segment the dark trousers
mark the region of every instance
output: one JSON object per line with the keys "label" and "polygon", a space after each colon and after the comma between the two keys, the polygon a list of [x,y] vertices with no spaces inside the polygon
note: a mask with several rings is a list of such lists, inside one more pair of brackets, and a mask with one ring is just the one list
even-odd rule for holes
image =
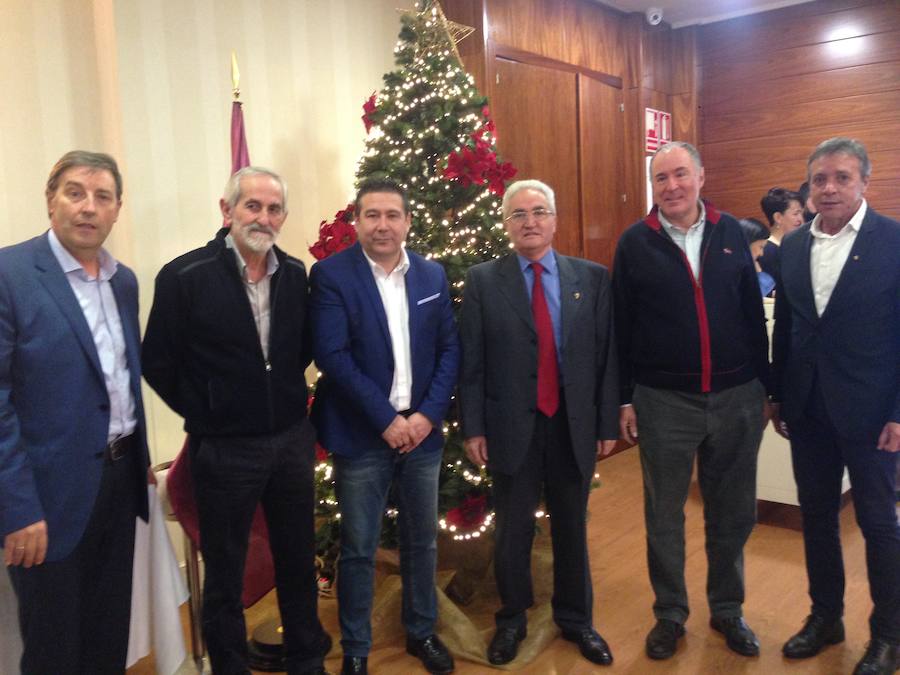
{"label": "dark trousers", "polygon": [[248,672],[246,633],[241,599],[244,568],[252,519],[258,504],[263,505],[274,563],[278,601],[283,629],[284,650],[289,674],[321,665],[327,640],[317,615],[317,589],[313,514],[314,498],[314,431],[307,420],[285,431],[269,435],[236,437],[205,437],[192,443],[191,458],[205,571],[202,618],[203,630],[213,670],[216,674],[228,675]]}
{"label": "dark trousers", "polygon": [[[10,578],[18,600],[19,619],[24,648],[20,666],[22,675],[108,675],[124,673],[129,633],[135,524],[138,500],[134,463],[139,461],[138,453],[132,450],[116,462],[108,462],[104,467],[97,497],[85,533],[72,553],[64,559],[45,563],[30,568],[8,567]],[[51,529],[47,537],[54,536]]]}
{"label": "dark trousers", "polygon": [[756,473],[758,449],[762,437],[764,389],[757,379],[748,383],[717,392],[702,394],[636,386],[633,399],[639,434],[638,440],[643,474],[649,574],[655,597],[653,609],[655,617],[685,623],[689,613],[685,576],[685,506],[691,481],[695,456],[697,460],[699,485],[703,499],[707,559],[708,563],[707,598],[712,616],[723,618],[741,616],[744,597],[743,548],[756,521]]}
{"label": "dark trousers", "polygon": [[841,485],[845,465],[849,473],[856,518],[865,539],[868,577],[874,608],[870,618],[871,635],[900,645],[900,531],[895,504],[896,476],[899,455],[877,449],[874,440],[845,439],[840,436],[828,416],[820,388],[815,385],[803,418],[790,423],[790,435],[794,473],[803,517],[803,532],[812,611],[830,619],[842,617],[845,582],[839,528]]}
{"label": "dark trousers", "polygon": [[565,408],[563,404],[551,419],[538,412],[534,434],[523,465],[515,475],[493,473],[493,495],[496,518],[495,543],[495,575],[502,606],[495,616],[497,626],[518,628],[526,625],[525,611],[534,604],[531,570],[531,553],[535,529],[535,514],[543,492],[551,522],[554,586],[552,605],[554,621],[564,630],[578,630],[592,626],[592,588],[586,542],[586,511],[591,475],[582,476],[573,454]]}

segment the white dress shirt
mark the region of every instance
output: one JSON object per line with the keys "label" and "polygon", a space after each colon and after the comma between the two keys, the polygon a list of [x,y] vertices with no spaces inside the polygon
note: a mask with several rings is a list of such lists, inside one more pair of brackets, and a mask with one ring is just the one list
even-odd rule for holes
{"label": "white dress shirt", "polygon": [[377,286],[386,315],[391,340],[394,363],[394,371],[389,400],[396,411],[403,411],[409,409],[411,402],[412,368],[409,329],[409,312],[405,281],[405,275],[409,268],[409,259],[405,248],[402,248],[400,262],[390,274],[386,274],[383,268],[365,254]]}
{"label": "white dress shirt", "polygon": [[700,277],[701,249],[706,217],[705,206],[702,201],[698,201],[699,219],[686,232],[676,226],[666,219],[661,210],[657,214],[660,221],[666,231],[672,239],[686,255],[695,279],[699,281]]}
{"label": "white dress shirt", "polygon": [[821,231],[821,215],[816,215],[811,225],[812,244],[810,254],[811,281],[817,313],[821,317],[824,313],[842,270],[847,261],[867,209],[867,202],[863,199],[861,205],[855,214],[841,230],[832,236]]}
{"label": "white dress shirt", "polygon": [[118,263],[104,248],[99,251],[99,272],[97,277],[89,276],[82,266],[60,242],[52,229],[48,233],[49,244],[67,279],[79,304],[92,336],[98,355],[109,399],[110,415],[107,442],[132,434],[136,426],[135,401],[131,389],[130,373],[127,364],[125,340],[122,323],[110,280],[116,272]]}

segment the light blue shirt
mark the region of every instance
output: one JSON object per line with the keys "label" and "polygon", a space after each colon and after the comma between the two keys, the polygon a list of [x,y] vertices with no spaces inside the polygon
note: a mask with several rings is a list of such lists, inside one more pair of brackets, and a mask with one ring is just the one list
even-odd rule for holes
{"label": "light blue shirt", "polygon": [[693,273],[695,280],[700,281],[701,250],[706,217],[705,206],[702,201],[699,201],[699,219],[685,232],[676,227],[666,219],[660,209],[658,216],[661,223],[671,238],[686,255]]}
{"label": "light blue shirt", "polygon": [[[554,251],[551,249],[538,261],[544,269],[541,276],[545,299],[547,303],[553,327],[557,358],[561,366],[561,320],[560,281],[557,262]],[[518,261],[524,277],[530,302],[532,297],[534,281],[534,270],[530,267],[532,261],[522,256],[517,254]]]}
{"label": "light blue shirt", "polygon": [[118,263],[107,251],[101,249],[99,253],[99,273],[97,277],[90,277],[80,263],[65,249],[52,229],[48,232],[49,244],[69,283],[79,304],[92,336],[97,352],[109,398],[110,412],[107,442],[132,434],[137,424],[135,407],[126,355],[126,347],[122,323],[110,280],[116,272]]}

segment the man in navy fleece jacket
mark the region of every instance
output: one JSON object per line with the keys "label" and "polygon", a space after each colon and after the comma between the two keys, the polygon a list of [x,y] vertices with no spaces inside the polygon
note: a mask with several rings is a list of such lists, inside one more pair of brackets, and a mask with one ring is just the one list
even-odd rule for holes
{"label": "man in navy fleece jacket", "polygon": [[753,262],[737,221],[699,198],[705,176],[698,151],[690,143],[673,142],[656,151],[649,167],[655,205],[649,215],[626,230],[618,243],[613,275],[621,389],[620,432],[626,440],[639,443],[643,471],[649,571],[655,597],[653,609],[657,622],[646,639],[646,650],[649,657],[661,660],[673,656],[689,613],[685,581],[684,508],[696,456],[705,517],[708,566],[707,596],[713,628],[723,634],[730,650],[752,657],[759,653],[759,642],[741,615],[744,597],[743,548],[756,519],[755,479],[758,448],[768,416],[768,347],[763,309]]}

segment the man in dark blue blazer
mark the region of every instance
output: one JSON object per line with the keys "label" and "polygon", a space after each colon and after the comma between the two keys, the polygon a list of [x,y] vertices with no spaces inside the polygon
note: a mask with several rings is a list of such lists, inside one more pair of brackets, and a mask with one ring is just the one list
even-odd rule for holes
{"label": "man in dark blue blazer", "polygon": [[842,478],[845,466],[849,473],[856,516],[866,542],[867,569],[874,609],[870,618],[871,641],[854,674],[893,673],[900,665],[900,532],[895,505],[896,476],[900,447],[900,223],[875,213],[863,198],[872,169],[865,148],[855,140],[835,137],[818,145],[808,162],[811,197],[819,215],[783,240],[781,251],[781,286],[777,292],[773,344],[774,398],[780,403],[772,419],[777,431],[791,441],[793,466],[803,518],[804,539],[812,609],[803,629],[788,640],[782,651],[790,658],[804,658],[844,639],[843,614],[844,575],[839,532],[839,513]]}
{"label": "man in dark blue blazer", "polygon": [[74,151],[63,156],[51,171],[46,190],[50,232],[0,251],[0,527],[5,561],[17,596],[24,649],[21,664],[22,673],[113,673],[124,672],[129,629],[135,517],[147,518],[146,470],[149,464],[140,383],[138,296],[136,276],[101,247],[121,208],[122,180],[114,160],[106,154]]}
{"label": "man in dark blue blazer", "polygon": [[370,617],[373,593],[373,559],[379,539],[381,520],[391,486],[398,500],[403,591],[402,618],[407,631],[407,651],[421,659],[430,672],[452,672],[453,659],[434,631],[437,615],[435,581],[438,479],[443,447],[442,425],[458,375],[459,345],[446,276],[441,266],[405,249],[404,244],[412,219],[404,190],[391,181],[369,181],[360,187],[356,200],[357,245],[317,263],[311,270],[311,319],[314,358],[323,375],[318,384],[312,414],[322,445],[334,455],[337,494],[341,511],[341,548],[338,566],[338,595],[345,673],[365,673],[371,641]]}

